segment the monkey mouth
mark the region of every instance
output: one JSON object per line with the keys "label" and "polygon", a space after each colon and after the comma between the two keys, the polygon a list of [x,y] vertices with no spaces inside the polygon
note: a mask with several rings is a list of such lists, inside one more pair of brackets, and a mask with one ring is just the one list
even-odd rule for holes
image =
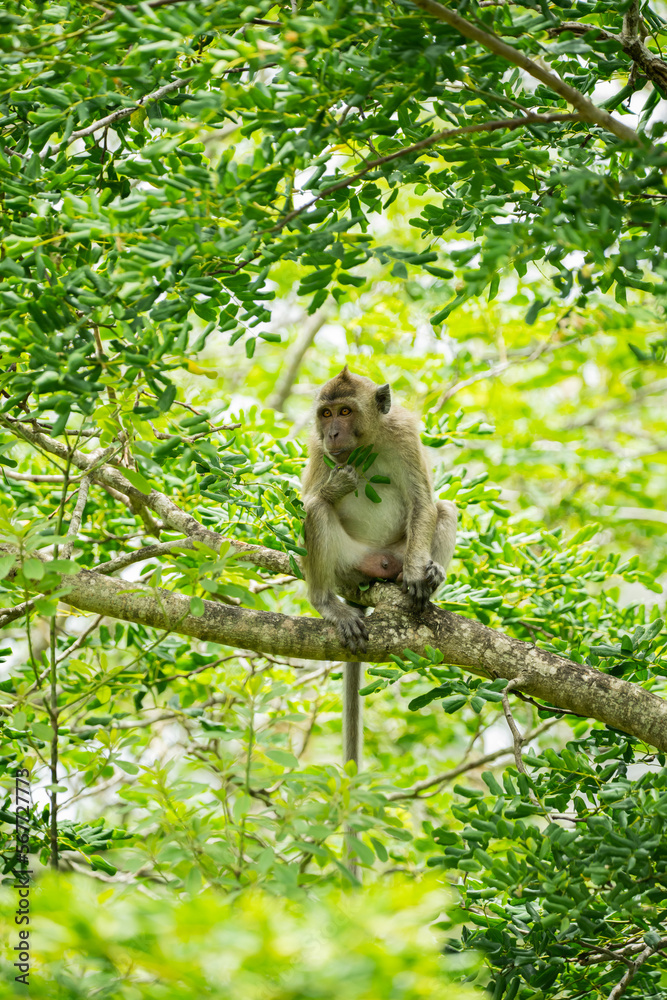
{"label": "monkey mouth", "polygon": [[346,461],[351,453],[351,449],[344,449],[336,451],[330,451],[329,453],[336,461],[341,463]]}

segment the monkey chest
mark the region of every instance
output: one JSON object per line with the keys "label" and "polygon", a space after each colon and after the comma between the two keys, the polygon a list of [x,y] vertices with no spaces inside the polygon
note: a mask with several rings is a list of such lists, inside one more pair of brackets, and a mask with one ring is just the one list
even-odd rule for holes
{"label": "monkey chest", "polygon": [[342,526],[351,537],[373,547],[381,548],[398,542],[404,537],[406,528],[406,506],[398,490],[390,484],[374,484],[373,488],[381,499],[380,503],[374,502],[365,493],[365,484],[362,480],[356,493],[350,493],[340,501],[336,508]]}

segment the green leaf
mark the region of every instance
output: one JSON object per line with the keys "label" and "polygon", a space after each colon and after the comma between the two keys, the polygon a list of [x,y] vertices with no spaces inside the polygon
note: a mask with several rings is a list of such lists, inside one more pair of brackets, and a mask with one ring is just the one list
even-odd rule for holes
{"label": "green leaf", "polygon": [[89,860],[90,860],[92,869],[102,871],[109,875],[115,875],[118,869],[98,855],[95,854],[90,856]]}
{"label": "green leaf", "polygon": [[190,598],[189,607],[190,614],[196,617],[200,617],[204,615],[205,607],[204,602],[200,596],[194,596]]}
{"label": "green leaf", "polygon": [[151,493],[154,487],[140,472],[134,469],[124,468],[123,467],[122,472],[125,477],[130,483],[133,486],[143,494],[147,496]]}
{"label": "green leaf", "polygon": [[5,579],[13,568],[16,562],[16,557],[12,555],[0,556],[0,579]]}
{"label": "green leaf", "polygon": [[265,752],[266,756],[274,762],[288,768],[293,768],[298,766],[298,760],[291,752],[280,750],[266,750]]}
{"label": "green leaf", "polygon": [[22,565],[22,570],[25,577],[30,580],[39,581],[44,577],[45,571],[45,567],[41,560],[34,558],[27,558]]}
{"label": "green leaf", "polygon": [[463,695],[452,695],[442,700],[442,707],[447,714],[452,714],[462,708],[467,702],[467,697]]}
{"label": "green leaf", "polygon": [[114,762],[116,766],[117,766],[127,773],[133,775],[139,773],[139,767],[132,762],[128,761],[124,761],[116,759]]}
{"label": "green leaf", "polygon": [[30,727],[34,735],[39,739],[50,743],[54,735],[52,725],[39,722],[33,722]]}
{"label": "green leaf", "polygon": [[365,488],[365,495],[374,503],[381,503],[381,498],[376,492],[370,484],[371,483],[366,483]]}

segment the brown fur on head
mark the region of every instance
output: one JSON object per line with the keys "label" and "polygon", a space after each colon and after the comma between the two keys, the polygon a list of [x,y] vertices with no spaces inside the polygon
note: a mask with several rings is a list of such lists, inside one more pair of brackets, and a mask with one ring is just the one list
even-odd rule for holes
{"label": "brown fur on head", "polygon": [[354,448],[373,443],[373,437],[377,432],[381,417],[389,412],[391,405],[390,385],[377,386],[371,379],[351,373],[346,365],[342,371],[323,386],[318,394],[316,405],[318,431],[325,451],[339,464],[345,464]]}

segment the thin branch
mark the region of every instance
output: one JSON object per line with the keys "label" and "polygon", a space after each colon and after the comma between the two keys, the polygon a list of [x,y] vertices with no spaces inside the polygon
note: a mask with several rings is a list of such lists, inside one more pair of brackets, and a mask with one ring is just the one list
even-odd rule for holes
{"label": "thin branch", "polygon": [[573,342],[577,342],[581,338],[577,337],[572,339],[555,342],[549,341],[541,343],[526,356],[526,351],[518,352],[519,356],[513,355],[488,369],[456,382],[442,392],[434,407],[436,412],[459,391],[483,380],[493,378],[515,365],[532,363],[547,353],[555,351],[565,346],[570,346]]}
{"label": "thin branch", "polygon": [[667,943],[667,939],[663,939],[655,946],[646,946],[632,963],[630,968],[627,968],[622,978],[609,995],[609,1000],[618,1000],[624,994],[626,989],[638,971],[641,965],[657,953]]}
{"label": "thin branch", "polygon": [[517,49],[509,45],[492,32],[472,23],[434,0],[413,0],[415,6],[439,20],[443,21],[469,39],[524,70],[530,75],[544,84],[575,108],[585,122],[597,125],[626,142],[637,144],[643,141],[638,133],[596,105],[578,90],[568,84],[552,71],[529,58]]}
{"label": "thin branch", "polygon": [[[167,496],[153,489],[149,495],[144,494],[125,479],[121,469],[104,463],[105,456],[113,451],[100,449],[87,455],[75,449],[70,451],[64,444],[30,428],[15,419],[0,415],[0,423],[16,435],[48,453],[66,460],[70,460],[72,465],[87,472],[91,480],[114,492],[135,512],[145,506],[162,517],[163,523],[159,528],[168,528],[186,535],[186,539],[163,544],[169,547],[179,546],[190,549],[194,540],[203,543],[216,552],[223,543],[229,543],[237,556],[253,564],[284,575],[291,575],[293,571],[289,556],[284,552],[263,547],[225,536],[206,528],[191,515],[184,511]],[[133,562],[167,552],[167,548],[151,545],[151,553],[147,554],[145,548],[128,555],[128,561],[121,564],[124,556],[100,566],[96,572],[108,574]]]}
{"label": "thin branch", "polygon": [[115,558],[96,566],[95,571],[104,575],[109,575],[136,563],[141,562],[170,553],[174,548],[181,547],[191,548],[192,546],[187,539],[178,539],[173,541],[145,546],[125,553]]}
{"label": "thin branch", "polygon": [[[153,489],[148,496],[130,484],[120,469],[105,463],[105,457],[113,451],[106,449],[86,454],[75,449],[70,450],[62,443],[30,428],[18,420],[0,415],[0,424],[6,427],[19,437],[38,447],[43,451],[64,460],[70,459],[72,465],[88,473],[92,480],[121,495],[121,499],[132,509],[146,506],[162,518],[165,526],[199,540],[215,549],[219,547],[221,536],[206,528],[191,515],[184,512],[171,499]],[[289,566],[280,568],[282,572],[289,572]]]}
{"label": "thin branch", "polygon": [[[282,552],[210,532],[210,535],[214,536],[216,549],[226,542],[230,544],[238,558],[268,570],[283,574],[285,578],[267,583],[265,587],[286,583],[296,578],[290,572],[289,556]],[[193,540],[187,537],[167,542],[150,545],[125,553],[113,559],[94,567],[95,571],[106,576],[137,563],[167,555],[175,549],[194,549]],[[259,589],[267,589],[261,584]]]}
{"label": "thin branch", "polygon": [[579,37],[594,31],[598,40],[614,40],[633,61],[635,68],[639,67],[644,75],[663,90],[667,89],[667,64],[662,58],[647,47],[643,38],[643,20],[640,14],[640,5],[635,2],[629,7],[624,16],[622,33],[619,35],[594,25],[583,22],[565,22],[547,29],[547,34],[553,37],[569,32]]}
{"label": "thin branch", "polygon": [[167,94],[186,86],[192,81],[192,77],[176,79],[134,102],[132,106],[118,109],[94,123],[79,130],[72,132],[67,140],[52,146],[47,143],[41,155],[44,156],[57,154],[63,147],[68,146],[77,139],[85,137],[110,126],[130,116],[138,108],[142,107],[146,102],[159,100]]}
{"label": "thin branch", "polygon": [[621,43],[621,36],[595,25],[582,22],[563,22],[547,29],[547,34],[552,37],[557,36],[565,32],[569,32],[577,36],[581,36],[594,30],[598,39],[603,40],[613,40]]}
{"label": "thin branch", "polygon": [[523,774],[527,774],[523,762],[521,752],[525,739],[521,734],[514,719],[509,702],[508,693],[515,688],[523,685],[523,678],[520,676],[508,683],[502,693],[502,701],[504,713],[513,738],[513,748],[516,766],[518,771]]}
{"label": "thin branch", "polygon": [[88,497],[90,482],[90,477],[84,476],[80,482],[77,500],[68,531],[68,535],[72,538],[63,546],[62,559],[71,559],[73,550],[74,539],[78,536],[81,526],[82,517]]}
{"label": "thin branch", "polygon": [[256,594],[281,586],[294,582],[297,578],[294,576],[284,575],[262,583],[252,581],[247,585],[251,593]]}
{"label": "thin branch", "polygon": [[31,599],[10,608],[4,609],[0,609],[0,628],[4,627],[17,619],[22,617],[33,610],[35,601]]}
{"label": "thin branch", "polygon": [[[3,473],[10,479],[21,482],[43,483],[62,484],[64,480],[64,475],[50,475],[30,474],[18,473],[3,467]],[[82,476],[78,477],[73,477],[69,479],[69,484],[74,484],[84,477]]]}
{"label": "thin branch", "polygon": [[347,187],[378,167],[410,154],[420,152],[440,142],[457,136],[503,129],[511,130],[529,125],[535,125],[569,121],[582,121],[582,114],[557,114],[541,115],[528,113],[524,116],[512,119],[501,119],[443,130],[415,143],[368,162],[359,170],[324,189],[306,203],[288,213],[278,223],[263,232],[268,233],[279,232],[283,228],[323,198],[336,191]]}
{"label": "thin branch", "polygon": [[592,414],[582,421],[573,421],[565,425],[565,430],[574,430],[594,424],[600,416],[619,410],[643,401],[648,396],[660,394],[667,390],[667,378],[658,380],[645,386],[641,387],[634,393],[632,397],[626,400],[620,400],[597,409]]}
{"label": "thin branch", "polygon": [[[467,762],[463,762],[452,769],[417,783],[410,788],[389,794],[387,798],[391,801],[397,801],[416,798],[420,797],[421,793],[435,786],[441,785],[469,771],[474,770],[514,751],[514,744],[486,754]],[[535,728],[525,735],[524,742],[528,742],[535,738],[544,731],[556,724],[557,720],[552,719]]]}

